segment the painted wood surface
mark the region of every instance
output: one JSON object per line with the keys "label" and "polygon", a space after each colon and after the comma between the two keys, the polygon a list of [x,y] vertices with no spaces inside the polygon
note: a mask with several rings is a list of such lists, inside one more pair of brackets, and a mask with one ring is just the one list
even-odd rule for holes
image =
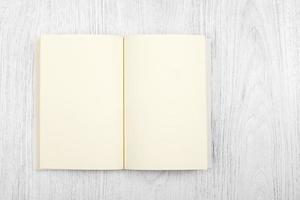
{"label": "painted wood surface", "polygon": [[[231,199],[295,199],[300,199],[300,1],[294,0],[145,0],[0,0],[0,199],[60,200],[71,199],[122,199],[126,200],[151,199],[175,200],[184,199]],[[203,34],[212,39],[212,112],[213,168],[208,171],[159,171],[155,172],[125,171],[36,171],[33,167],[33,155],[34,121],[36,117],[34,110],[35,83],[33,74],[36,67],[36,44],[40,35],[47,33],[114,34],[124,35],[128,34],[165,33],[180,33]]]}

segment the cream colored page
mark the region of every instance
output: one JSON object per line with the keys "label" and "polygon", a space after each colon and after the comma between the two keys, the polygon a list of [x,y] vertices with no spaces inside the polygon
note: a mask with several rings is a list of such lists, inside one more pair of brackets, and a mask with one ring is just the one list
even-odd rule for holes
{"label": "cream colored page", "polygon": [[155,170],[196,169],[207,169],[208,163],[208,146],[207,142],[209,129],[207,115],[208,104],[207,99],[207,83],[205,53],[205,38],[201,36],[183,35],[147,35],[145,36],[134,36],[126,38],[124,47],[125,57],[125,139],[125,161],[127,169]]}
{"label": "cream colored page", "polygon": [[123,39],[117,36],[75,35],[49,35],[41,37],[40,46],[40,121],[39,168],[44,169],[79,169],[83,170],[92,169],[121,169],[123,165],[122,151],[123,147],[123,140],[122,136],[123,132],[123,106]]}

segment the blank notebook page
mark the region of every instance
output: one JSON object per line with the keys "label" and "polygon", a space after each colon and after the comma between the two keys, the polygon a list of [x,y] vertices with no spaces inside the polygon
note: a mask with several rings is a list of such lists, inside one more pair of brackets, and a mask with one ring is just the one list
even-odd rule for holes
{"label": "blank notebook page", "polygon": [[122,169],[123,129],[123,111],[123,38],[115,36],[77,35],[49,35],[41,38],[40,45],[40,86],[39,113],[40,117],[39,148],[39,168],[44,169]]}
{"label": "blank notebook page", "polygon": [[201,36],[169,35],[165,36],[161,35],[147,35],[143,36],[130,36],[125,38],[125,44],[124,48],[125,56],[125,159],[125,168],[146,170],[151,169],[155,170],[172,169],[207,169],[208,165],[208,133],[209,129],[208,122],[207,80],[205,43],[205,38]]}

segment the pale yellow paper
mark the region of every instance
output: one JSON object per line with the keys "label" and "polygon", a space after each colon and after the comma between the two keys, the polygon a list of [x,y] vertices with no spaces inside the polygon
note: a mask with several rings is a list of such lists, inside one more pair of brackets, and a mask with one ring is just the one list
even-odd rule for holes
{"label": "pale yellow paper", "polygon": [[123,122],[123,42],[123,38],[115,36],[61,35],[50,35],[41,37],[40,46],[40,105],[39,112],[40,116],[39,149],[39,169],[122,169],[123,165],[122,153],[123,145]]}
{"label": "pale yellow paper", "polygon": [[209,130],[207,85],[206,52],[205,53],[206,45],[205,38],[201,36],[183,35],[147,35],[143,36],[131,36],[126,38],[124,47],[125,71],[125,167],[128,169],[152,170],[177,169],[207,169],[208,165],[208,134]]}

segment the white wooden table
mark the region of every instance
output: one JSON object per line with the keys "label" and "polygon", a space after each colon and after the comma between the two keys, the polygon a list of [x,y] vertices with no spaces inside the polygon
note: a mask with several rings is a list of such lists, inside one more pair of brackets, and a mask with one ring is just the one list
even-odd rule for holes
{"label": "white wooden table", "polygon": [[[33,200],[106,199],[144,200],[157,199],[169,200],[190,199],[285,199],[300,199],[300,1],[294,0],[132,0],[0,0],[0,200],[23,199]],[[150,172],[128,171],[37,171],[33,169],[33,142],[34,131],[33,122],[36,117],[34,113],[34,85],[33,72],[36,66],[35,46],[40,35],[45,33],[117,34],[172,33],[191,33],[204,34],[212,39],[212,91],[213,168],[208,171],[166,171]]]}

